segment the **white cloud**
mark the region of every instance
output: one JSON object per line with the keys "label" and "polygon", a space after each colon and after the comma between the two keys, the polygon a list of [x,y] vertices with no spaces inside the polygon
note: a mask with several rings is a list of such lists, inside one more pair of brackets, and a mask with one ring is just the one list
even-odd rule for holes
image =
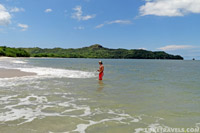
{"label": "white cloud", "polygon": [[139,10],[140,10],[140,15],[143,16],[148,15],[163,16],[167,16],[171,17],[176,16],[183,16],[190,13],[200,13],[200,0],[146,0],[146,1],[145,5],[141,6]]}
{"label": "white cloud", "polygon": [[145,48],[139,48],[137,49],[144,50],[148,50]]}
{"label": "white cloud", "polygon": [[87,16],[82,16],[82,20],[87,20],[91,19],[95,17],[95,15],[85,15]]}
{"label": "white cloud", "polygon": [[11,9],[10,12],[21,12],[25,11],[24,8],[19,8],[15,7]]}
{"label": "white cloud", "polygon": [[100,28],[106,25],[115,24],[131,24],[131,21],[129,20],[115,20],[113,21],[108,21],[102,24],[97,25],[95,28]]}
{"label": "white cloud", "polygon": [[195,47],[191,45],[169,45],[164,47],[158,48],[158,50],[169,51],[177,50],[190,49]]}
{"label": "white cloud", "polygon": [[82,7],[80,6],[76,6],[76,7],[72,9],[75,11],[72,15],[72,18],[79,20],[79,21],[84,20],[88,20],[94,18],[96,15],[95,14],[91,15],[87,15],[83,16],[83,14]]}
{"label": "white cloud", "polygon": [[27,30],[29,26],[25,24],[20,24],[19,22],[18,27],[23,28],[20,30],[25,31]]}
{"label": "white cloud", "polygon": [[44,12],[48,13],[53,11],[53,10],[49,8],[48,10],[47,8]]}
{"label": "white cloud", "polygon": [[7,25],[11,23],[11,15],[10,14],[2,4],[0,4],[0,25]]}
{"label": "white cloud", "polygon": [[127,20],[117,20],[113,21],[107,22],[107,24],[115,24],[113,23],[118,24],[131,24],[131,21]]}
{"label": "white cloud", "polygon": [[78,27],[74,27],[75,30],[84,30],[86,28],[84,27],[80,26]]}
{"label": "white cloud", "polygon": [[100,28],[104,26],[106,24],[100,24],[95,27],[96,28]]}

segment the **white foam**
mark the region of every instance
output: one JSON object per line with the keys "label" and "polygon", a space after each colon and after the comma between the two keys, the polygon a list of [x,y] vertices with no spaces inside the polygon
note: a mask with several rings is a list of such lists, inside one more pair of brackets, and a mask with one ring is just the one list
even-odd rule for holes
{"label": "white foam", "polygon": [[[75,130],[72,131],[74,132],[85,133],[87,128],[91,126],[105,122],[111,121],[116,122],[117,122],[128,125],[131,123],[129,122],[138,122],[142,119],[140,117],[137,119],[132,116],[130,116],[130,115],[123,112],[123,113],[116,112],[112,110],[104,111],[102,111],[98,108],[94,110],[96,112],[91,112],[90,108],[86,107],[85,108],[82,106],[78,106],[80,107],[74,106],[78,109],[82,109],[81,108],[85,110],[84,114],[79,116],[88,116],[100,114],[104,114],[105,113],[115,115],[111,118],[106,118],[98,121],[88,120],[87,119],[88,124],[78,124]],[[128,122],[122,121],[124,120],[129,120]],[[82,120],[84,120],[83,118]]]}
{"label": "white foam", "polygon": [[139,119],[135,119],[130,122],[139,122]]}
{"label": "white foam", "polygon": [[27,62],[19,60],[12,60],[12,63],[21,64],[26,64]]}
{"label": "white foam", "polygon": [[78,117],[77,116],[79,117],[88,116],[92,114],[90,107],[86,105],[77,105],[71,102],[75,102],[76,101],[73,97],[72,100],[67,102],[61,103],[60,102],[59,106],[67,107],[71,107],[71,109],[66,110],[61,113],[64,114],[70,112],[76,111],[79,110],[83,110],[84,112],[85,113],[75,116],[71,115],[74,117]]}
{"label": "white foam", "polygon": [[[160,120],[165,120],[163,118],[150,116],[145,115],[141,115],[146,117],[155,118],[156,119],[155,122],[148,124],[145,122],[140,122],[140,123],[148,126],[144,128],[139,127],[141,128],[136,128],[134,133],[157,133],[156,130],[156,129],[167,128],[171,128],[169,127],[159,123]],[[141,119],[141,116],[138,118]]]}
{"label": "white foam", "polygon": [[0,87],[8,87],[22,85],[26,85],[26,84],[30,85],[31,84],[41,82],[36,80],[37,78],[38,77],[30,76],[23,76],[25,77],[20,77],[6,78],[0,78]]}
{"label": "white foam", "polygon": [[[1,64],[0,63],[0,68],[15,69],[17,69],[26,72],[36,73],[37,75],[28,76],[28,77],[41,78],[74,78],[92,78],[97,76],[97,73],[95,72],[90,72],[78,70],[71,70],[58,68],[44,67],[38,67],[30,66],[27,62],[23,60],[15,59],[12,58],[5,61]],[[24,65],[25,64],[27,65]]]}
{"label": "white foam", "polygon": [[5,96],[0,98],[0,103],[2,104],[6,104],[10,103],[9,99],[13,98],[18,96],[19,95],[14,95],[12,96]]}
{"label": "white foam", "polygon": [[[5,105],[4,109],[8,110],[10,110],[3,113],[0,113],[0,122],[14,121],[15,120],[23,119],[24,121],[17,124],[18,125],[24,124],[25,123],[30,122],[39,117],[54,116],[62,116],[77,117],[77,118],[90,115],[91,113],[90,107],[86,105],[77,105],[73,102],[78,101],[81,99],[87,99],[85,98],[76,99],[72,97],[67,98],[70,99],[68,102],[61,103],[53,102],[49,102],[47,98],[44,96],[38,96],[33,94],[22,98],[15,98],[15,101],[18,101],[18,103],[13,105],[14,104],[9,105]],[[70,107],[70,109],[66,109],[64,112],[59,113],[55,112],[51,113],[46,113],[41,110],[43,110],[49,107],[57,107],[55,106]],[[70,114],[68,115],[62,114],[68,112],[76,111],[78,110],[83,110],[83,113],[79,115],[72,115]],[[11,96],[5,96],[0,99],[2,101],[10,100],[10,99],[18,96],[19,95],[15,95]]]}
{"label": "white foam", "polygon": [[[45,104],[47,101],[46,97],[42,96],[31,95],[24,98],[19,98],[19,103],[14,105],[8,105],[4,107],[4,109],[8,109],[9,111],[2,113],[0,113],[0,121],[3,122],[12,121],[21,119],[25,119],[23,120],[25,121],[18,124],[16,125],[20,125],[25,123],[30,122],[37,118],[41,116],[61,116],[57,113],[46,113],[42,112],[42,110],[49,107],[54,107],[50,105],[45,105]],[[37,108],[33,108],[27,107],[30,105],[35,105],[36,107]],[[4,99],[12,98],[10,97],[5,97],[2,99],[6,100]],[[17,108],[15,107],[20,107],[18,106],[25,106],[22,108]],[[35,98],[31,100],[30,99],[30,98]],[[13,97],[15,96],[11,96]]]}
{"label": "white foam", "polygon": [[[88,100],[90,99],[86,98],[74,98],[73,95],[71,97],[71,93],[63,93],[63,95],[69,95],[65,99],[65,102],[60,102],[56,101],[52,102],[48,101],[47,97],[43,95],[44,96],[40,96],[33,94],[25,97],[19,98],[18,95],[6,96],[0,98],[0,100],[4,101],[9,100],[7,101],[11,101],[15,100],[19,103],[12,105],[13,104],[6,105],[5,104],[4,109],[9,110],[0,114],[0,122],[3,122],[19,120],[18,126],[19,125],[35,120],[37,118],[44,118],[48,116],[57,116],[64,117],[62,116],[72,117],[70,118],[75,117],[85,122],[83,123],[77,124],[76,128],[75,130],[69,132],[74,132],[85,133],[88,127],[98,124],[106,122],[110,122],[119,123],[123,124],[128,125],[132,122],[138,122],[142,121],[142,120],[141,116],[134,117],[126,113],[122,110],[113,110],[109,109],[107,110],[102,110],[99,108],[93,109],[93,110],[87,105],[76,104],[77,100],[78,102]],[[64,107],[66,110],[62,112],[47,112],[43,111],[44,109],[49,108],[54,108],[59,106]],[[92,116],[100,115],[102,114],[107,114],[111,117],[104,117],[101,119],[96,121],[92,119],[88,119],[88,118],[92,118]],[[152,128],[160,126],[157,122],[153,123],[147,127]],[[138,133],[142,131],[144,131],[140,128],[139,128],[134,130]],[[81,111],[81,114],[73,114],[73,110],[74,112],[79,111]],[[55,95],[59,95],[62,93],[52,93]]]}
{"label": "white foam", "polygon": [[139,133],[144,131],[144,128],[136,128],[134,133]]}
{"label": "white foam", "polygon": [[78,124],[76,129],[72,131],[75,131],[76,133],[76,131],[80,133],[85,133],[85,130],[89,127],[93,125],[99,124],[104,122],[111,121],[116,121],[121,123],[125,123],[121,121],[125,119],[126,118],[121,117],[117,117],[115,118],[107,119],[103,119],[99,121],[95,121],[89,120],[89,123],[87,124]]}
{"label": "white foam", "polygon": [[12,96],[5,96],[0,98],[0,101],[6,101],[11,98],[16,97],[19,95],[14,95]]}
{"label": "white foam", "polygon": [[30,101],[30,98],[35,98],[34,102],[38,104],[39,103],[47,102],[47,98],[43,96],[37,97],[39,96],[31,95],[32,96],[28,96],[24,98],[20,98],[19,100],[20,100],[22,105],[28,104],[26,105],[33,104],[33,101]]}
{"label": "white foam", "polygon": [[80,79],[91,78],[96,77],[97,74],[94,72],[90,72],[74,70],[59,69],[43,67],[33,67],[31,68],[15,68],[13,69],[18,69],[25,72],[30,72],[35,73],[38,75],[33,75],[20,77],[4,78],[0,78],[0,87],[18,86],[19,85],[26,84],[30,84],[38,81],[37,80],[37,79],[50,78],[82,78]]}
{"label": "white foam", "polygon": [[54,68],[40,67],[34,67],[30,68],[17,68],[20,69],[20,70],[25,72],[29,72],[36,73],[38,76],[43,77],[54,77],[63,78],[61,77],[70,78],[89,78],[96,77],[96,73],[92,72],[81,71],[75,70],[59,69]]}

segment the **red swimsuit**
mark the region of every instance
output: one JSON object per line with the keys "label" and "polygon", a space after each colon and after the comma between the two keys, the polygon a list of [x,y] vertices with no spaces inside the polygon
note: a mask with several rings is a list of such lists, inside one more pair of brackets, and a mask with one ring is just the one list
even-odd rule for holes
{"label": "red swimsuit", "polygon": [[104,74],[102,71],[100,74],[99,72],[99,80],[102,80],[102,78]]}

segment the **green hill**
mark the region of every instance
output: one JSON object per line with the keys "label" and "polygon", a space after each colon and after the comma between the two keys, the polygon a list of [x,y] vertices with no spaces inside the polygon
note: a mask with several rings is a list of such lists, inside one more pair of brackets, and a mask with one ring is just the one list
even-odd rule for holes
{"label": "green hill", "polygon": [[98,44],[93,45],[88,47],[79,48],[75,49],[72,48],[68,49],[59,48],[47,49],[48,48],[42,49],[37,47],[33,48],[22,48],[26,51],[33,57],[50,57],[69,58],[100,58],[127,59],[170,59],[183,60],[183,57],[182,57],[178,55],[171,55],[166,53],[162,51],[158,51],[154,52],[140,49],[133,49],[129,50],[125,49],[112,49],[106,48]]}
{"label": "green hill", "polygon": [[16,57],[30,57],[30,54],[28,52],[21,48],[12,48],[4,46],[0,46],[0,56]]}

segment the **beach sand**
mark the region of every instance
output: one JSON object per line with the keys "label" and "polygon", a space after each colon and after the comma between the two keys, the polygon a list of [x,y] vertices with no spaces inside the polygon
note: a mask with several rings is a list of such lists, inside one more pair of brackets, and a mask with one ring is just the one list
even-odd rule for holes
{"label": "beach sand", "polygon": [[0,78],[7,78],[18,77],[29,76],[36,75],[36,73],[25,72],[15,69],[8,69],[0,68]]}
{"label": "beach sand", "polygon": [[[20,77],[27,76],[38,75],[36,73],[26,72],[21,71],[17,69],[10,69],[0,68],[0,78],[5,78]],[[15,59],[17,58],[7,57],[0,57],[0,61],[6,60],[10,59],[9,60]]]}

